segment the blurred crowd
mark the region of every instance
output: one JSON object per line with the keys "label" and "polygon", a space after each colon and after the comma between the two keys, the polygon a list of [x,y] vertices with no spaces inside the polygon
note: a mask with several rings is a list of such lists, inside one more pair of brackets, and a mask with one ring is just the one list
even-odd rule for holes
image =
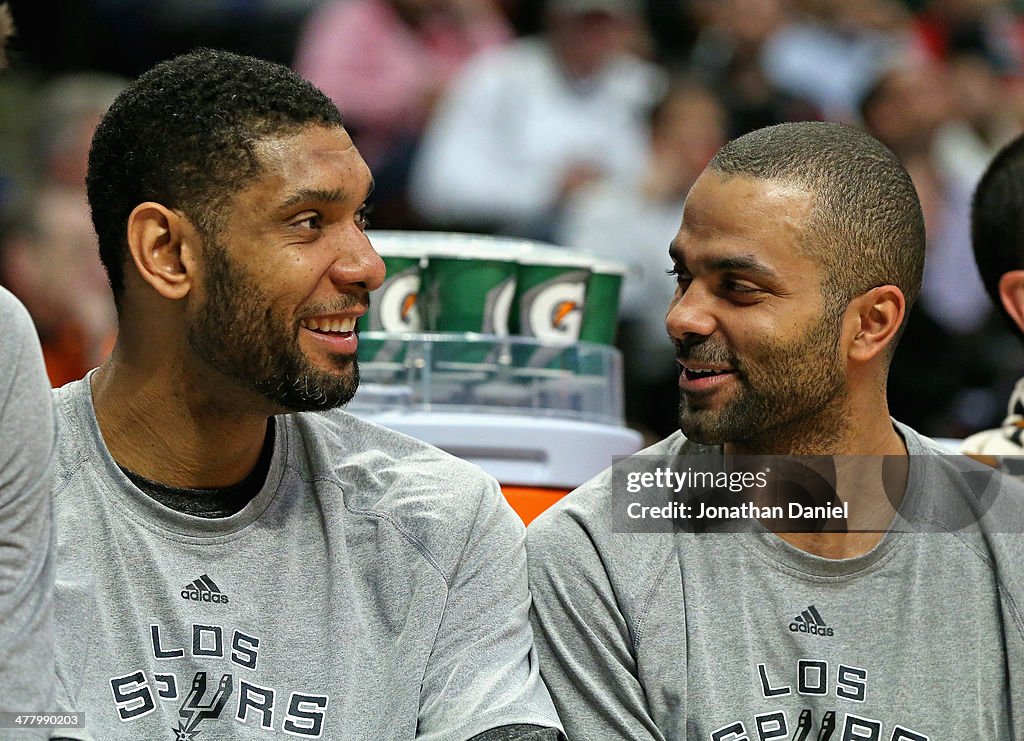
{"label": "blurred crowd", "polygon": [[624,355],[629,423],[661,436],[675,428],[676,364],[661,321],[675,282],[664,273],[686,192],[714,152],[728,139],[759,127],[788,120],[837,120],[863,126],[903,159],[921,195],[930,244],[924,289],[894,363],[890,398],[894,415],[932,436],[958,437],[999,423],[1008,391],[1024,369],[1022,350],[984,293],[970,254],[969,212],[972,189],[994,152],[1024,129],[1024,15],[1010,0],[311,0],[73,0],[57,15],[31,0],[15,0],[14,70],[0,82],[0,280],[25,302],[37,323],[54,385],[78,378],[101,359],[114,341],[114,312],[99,261],[83,191],[88,142],[99,117],[128,77],[175,53],[203,44],[286,62],[333,97],[376,178],[374,228],[467,231],[524,236],[587,249],[629,264],[618,337]]}

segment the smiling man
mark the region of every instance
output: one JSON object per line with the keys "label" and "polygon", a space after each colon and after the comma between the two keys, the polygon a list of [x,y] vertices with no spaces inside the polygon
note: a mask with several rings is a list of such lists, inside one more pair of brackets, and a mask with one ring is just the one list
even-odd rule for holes
{"label": "smiling man", "polygon": [[558,722],[537,670],[529,622],[523,527],[493,481],[471,466],[412,439],[355,419],[335,409],[353,397],[358,381],[356,326],[385,270],[364,232],[371,174],[341,123],[337,109],[321,92],[282,66],[222,52],[198,51],[156,66],[128,87],[101,121],[90,152],[88,191],[100,247],[117,303],[120,335],[110,360],[88,377],[57,392],[61,436],[55,486],[58,521],[57,654],[60,700],[65,710],[84,713],[84,728],[60,730],[65,738],[109,741],[284,738],[365,739],[558,739]]}
{"label": "smiling man", "polygon": [[[908,311],[920,289],[925,246],[920,206],[911,179],[892,153],[859,129],[832,124],[798,123],[758,130],[722,148],[690,191],[670,254],[676,289],[665,320],[679,362],[679,432],[596,477],[537,519],[527,531],[534,619],[542,672],[570,738],[677,739],[717,741],[905,741],[1024,738],[1024,577],[1024,489],[967,458],[945,457],[934,443],[889,417],[885,392],[888,367]],[[793,456],[828,486],[776,490],[831,494],[829,502],[791,502],[776,515],[756,483],[778,467],[795,472]],[[660,496],[659,486],[675,494],[706,470],[724,477],[719,494],[750,493],[741,506],[708,507],[708,502]]]}

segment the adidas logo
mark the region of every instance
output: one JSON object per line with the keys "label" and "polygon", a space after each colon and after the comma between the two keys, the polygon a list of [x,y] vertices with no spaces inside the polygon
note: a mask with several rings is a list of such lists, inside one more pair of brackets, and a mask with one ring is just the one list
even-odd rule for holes
{"label": "adidas logo", "polygon": [[811,605],[800,613],[789,625],[790,632],[797,632],[826,637],[830,637],[834,635],[833,629],[827,625],[815,606]]}
{"label": "adidas logo", "polygon": [[204,574],[185,586],[180,593],[182,598],[188,600],[203,602],[221,603],[225,604],[229,603],[229,599],[227,595],[222,593],[219,588],[207,574]]}

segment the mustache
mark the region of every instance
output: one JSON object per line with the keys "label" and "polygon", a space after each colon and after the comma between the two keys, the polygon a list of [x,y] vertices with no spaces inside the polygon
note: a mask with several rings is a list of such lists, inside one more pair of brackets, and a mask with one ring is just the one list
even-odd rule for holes
{"label": "mustache", "polygon": [[362,308],[368,311],[370,307],[370,298],[368,290],[357,294],[344,294],[329,302],[320,303],[307,307],[301,318],[305,319],[310,317],[348,312],[354,309]]}
{"label": "mustache", "polygon": [[723,341],[713,337],[695,337],[683,339],[673,338],[673,342],[678,360],[684,363],[688,361],[712,365],[720,365],[739,369],[739,360]]}

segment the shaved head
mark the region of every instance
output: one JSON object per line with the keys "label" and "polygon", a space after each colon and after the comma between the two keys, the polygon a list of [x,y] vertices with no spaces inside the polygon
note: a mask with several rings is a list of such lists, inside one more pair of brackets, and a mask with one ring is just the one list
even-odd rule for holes
{"label": "shaved head", "polygon": [[826,307],[841,312],[851,299],[879,285],[894,285],[902,290],[909,308],[920,291],[925,255],[924,221],[917,193],[907,171],[890,150],[859,128],[832,123],[798,122],[763,128],[740,137],[724,146],[711,161],[709,168],[723,177],[737,176],[790,183],[807,190],[814,206],[800,247],[823,267],[823,289]]}

